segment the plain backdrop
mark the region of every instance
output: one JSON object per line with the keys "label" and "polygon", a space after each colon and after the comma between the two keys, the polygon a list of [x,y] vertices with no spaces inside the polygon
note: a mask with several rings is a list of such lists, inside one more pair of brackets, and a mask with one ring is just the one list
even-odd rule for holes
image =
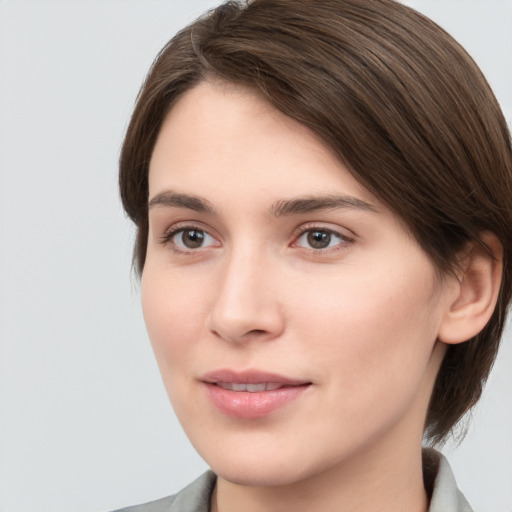
{"label": "plain backdrop", "polygon": [[[0,0],[0,511],[5,512],[99,512],[154,499],[176,491],[205,470],[205,464],[191,448],[169,406],[143,326],[136,279],[130,273],[130,261],[133,230],[123,214],[117,192],[116,168],[120,144],[139,87],[154,56],[175,31],[217,2],[206,0],[37,0]],[[471,503],[479,512],[512,512],[512,342],[510,328],[481,404],[477,408],[467,438],[457,450],[445,447],[459,483]],[[512,116],[512,0],[420,0],[406,2],[434,18],[464,44],[486,73],[509,120]]]}

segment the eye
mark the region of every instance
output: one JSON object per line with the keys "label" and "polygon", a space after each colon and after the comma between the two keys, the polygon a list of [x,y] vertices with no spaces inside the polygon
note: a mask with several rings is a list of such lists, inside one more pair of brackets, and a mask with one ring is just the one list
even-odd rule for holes
{"label": "eye", "polygon": [[309,248],[316,250],[321,250],[335,247],[344,243],[344,242],[348,242],[348,239],[337,233],[326,229],[308,229],[302,233],[300,237],[297,240],[296,245],[300,247]]}
{"label": "eye", "polygon": [[217,245],[217,243],[215,239],[205,231],[197,228],[184,228],[174,232],[168,238],[177,248],[185,251],[209,247]]}

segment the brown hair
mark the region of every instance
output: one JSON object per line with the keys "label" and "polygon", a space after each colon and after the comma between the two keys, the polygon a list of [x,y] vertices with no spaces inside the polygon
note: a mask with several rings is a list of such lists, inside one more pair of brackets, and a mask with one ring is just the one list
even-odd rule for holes
{"label": "brown hair", "polygon": [[259,90],[276,108],[313,130],[334,150],[356,179],[397,213],[441,272],[453,272],[457,254],[468,241],[480,242],[479,235],[484,231],[493,231],[503,246],[504,271],[498,303],[491,319],[482,332],[467,342],[449,346],[436,382],[427,417],[425,435],[433,442],[442,441],[465,412],[478,401],[497,352],[512,291],[512,151],[509,131],[496,100],[480,70],[459,44],[437,25],[415,11],[392,0],[257,0],[225,3],[179,32],[159,53],[140,92],[120,156],[120,188],[124,208],[137,227],[134,257],[139,273],[144,269],[147,239],[148,166],[161,123],[180,95],[211,75]]}

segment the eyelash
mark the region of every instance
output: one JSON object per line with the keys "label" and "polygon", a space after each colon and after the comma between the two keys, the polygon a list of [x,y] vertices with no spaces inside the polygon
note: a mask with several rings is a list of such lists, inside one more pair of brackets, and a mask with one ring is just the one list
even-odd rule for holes
{"label": "eyelash", "polygon": [[[327,254],[341,250],[354,242],[353,238],[345,235],[335,230],[316,225],[308,225],[300,228],[293,236],[293,241],[289,246],[311,251],[317,254]],[[164,245],[171,245],[172,250],[177,253],[184,254],[196,253],[200,249],[209,249],[209,246],[186,249],[177,245],[173,240],[178,234],[190,231],[196,231],[202,233],[211,239],[216,240],[209,232],[200,226],[188,224],[186,225],[174,226],[165,232],[160,239],[160,243]],[[328,236],[337,238],[339,242],[332,247],[317,248],[311,247],[302,247],[297,244],[304,236],[314,232],[321,233]],[[329,238],[329,243],[331,242],[331,238]]]}

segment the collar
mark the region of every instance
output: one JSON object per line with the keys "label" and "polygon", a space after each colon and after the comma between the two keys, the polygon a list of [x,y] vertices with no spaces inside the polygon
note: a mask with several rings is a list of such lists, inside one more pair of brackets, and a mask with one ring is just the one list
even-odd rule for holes
{"label": "collar", "polygon": [[429,471],[431,471],[433,477],[432,492],[430,503],[429,512],[473,512],[473,510],[457,486],[452,470],[446,458],[440,453],[432,449],[424,449],[423,453],[425,484],[428,491],[428,486]]}

